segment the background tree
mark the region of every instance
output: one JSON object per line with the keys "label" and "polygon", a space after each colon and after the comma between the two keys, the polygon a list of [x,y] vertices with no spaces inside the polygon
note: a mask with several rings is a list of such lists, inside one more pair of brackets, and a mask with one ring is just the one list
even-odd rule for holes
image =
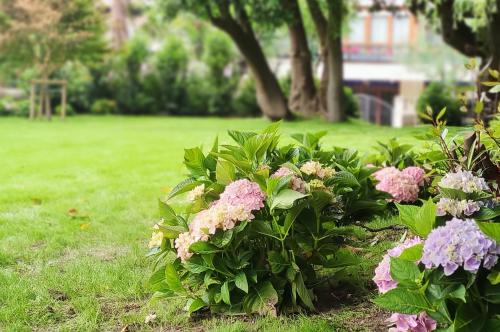
{"label": "background tree", "polygon": [[[0,12],[2,13],[0,21],[0,65],[11,70],[18,69],[34,68],[38,76],[45,81],[68,61],[76,60],[86,63],[96,62],[105,51],[105,42],[103,38],[104,27],[100,12],[94,0],[0,0]],[[47,85],[43,84],[40,94],[40,105],[50,105]]]}
{"label": "background tree", "polygon": [[[410,7],[411,11],[416,14],[423,14],[433,25],[436,31],[440,33],[444,41],[449,45],[464,55],[470,57],[480,57],[483,69],[489,68],[500,70],[500,0],[477,0],[473,1],[453,0],[410,0]],[[487,80],[481,73],[488,73],[484,70],[478,75],[478,80]]]}
{"label": "background tree", "polygon": [[315,85],[312,55],[309,46],[309,42],[303,19],[304,6],[297,0],[271,0],[266,2],[250,0],[226,1],[228,0],[202,2],[190,0],[184,1],[165,0],[161,1],[170,17],[180,10],[187,10],[210,21],[214,25],[229,35],[244,57],[256,82],[257,98],[263,113],[271,119],[286,118],[290,113],[283,93],[264,53],[256,33],[256,27],[271,30],[282,25],[287,26],[290,39],[291,73],[290,99],[288,105],[292,111],[305,115],[318,114],[326,114],[327,119],[334,122],[345,120],[345,111],[343,105],[343,75],[341,39],[342,35],[342,20],[345,15],[345,5],[342,0],[329,1],[319,0],[307,0],[307,5],[316,28],[317,35],[321,46],[321,56],[324,66],[319,88]]}

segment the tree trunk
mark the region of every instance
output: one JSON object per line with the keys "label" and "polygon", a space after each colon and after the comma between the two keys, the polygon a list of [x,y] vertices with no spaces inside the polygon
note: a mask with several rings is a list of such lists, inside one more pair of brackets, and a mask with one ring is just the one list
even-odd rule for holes
{"label": "tree trunk", "polygon": [[307,0],[307,5],[315,26],[316,31],[320,46],[320,50],[321,60],[323,65],[319,88],[318,92],[319,106],[322,112],[326,115],[327,105],[327,95],[328,79],[329,71],[327,57],[328,59],[328,34],[327,30],[328,28],[328,24],[326,19],[322,12],[321,8],[316,0]]}
{"label": "tree trunk", "polygon": [[111,7],[111,31],[113,47],[117,49],[121,48],[128,38],[127,19],[128,15],[128,0],[112,0]]}
{"label": "tree trunk", "polygon": [[289,105],[290,109],[305,116],[311,116],[318,112],[320,107],[316,89],[312,67],[312,59],[300,10],[297,0],[284,0],[284,7],[289,11],[292,17],[288,24],[289,35],[291,44],[291,84],[289,100]]}
{"label": "tree trunk", "polygon": [[230,12],[228,8],[221,5],[222,17],[211,17],[213,24],[220,29],[228,34],[236,45],[248,64],[251,73],[255,81],[257,101],[264,115],[274,121],[282,119],[290,119],[291,117],[287,104],[286,99],[275,75],[272,71],[268,63],[260,44],[257,39],[246,14],[243,8],[237,8],[238,12],[238,21],[230,16]]}
{"label": "tree trunk", "polygon": [[346,118],[343,100],[343,65],[342,42],[342,23],[343,9],[342,0],[333,0],[328,3],[328,39],[327,43],[328,47],[328,52],[326,61],[328,68],[327,104],[327,119],[331,122],[340,122],[345,120]]}

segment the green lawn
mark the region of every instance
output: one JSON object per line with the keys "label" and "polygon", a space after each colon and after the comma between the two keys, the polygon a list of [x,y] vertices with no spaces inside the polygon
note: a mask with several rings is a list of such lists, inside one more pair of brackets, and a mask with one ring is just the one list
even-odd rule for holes
{"label": "green lawn", "polygon": [[[181,302],[149,303],[145,283],[150,272],[149,262],[145,257],[150,230],[157,216],[157,199],[183,177],[182,157],[184,148],[202,144],[208,148],[217,134],[222,141],[227,141],[226,129],[259,130],[269,123],[262,119],[217,119],[150,117],[73,117],[65,121],[35,122],[14,118],[0,118],[0,331],[37,330],[89,331],[182,330],[251,331],[284,329],[294,331],[352,330],[370,324],[369,315],[377,315],[376,309],[366,301],[352,301],[354,305],[343,307],[336,303],[333,309],[312,317],[307,316],[254,319],[237,317],[191,321],[182,310]],[[334,125],[315,120],[282,124],[283,133],[325,130],[329,133],[324,140],[325,146],[338,145],[367,151],[377,141],[399,136],[403,142],[414,142],[412,135],[422,130],[418,128],[400,130],[373,126],[358,122]],[[150,324],[144,324],[145,317],[154,311],[158,317]],[[372,271],[364,271],[367,282]],[[351,320],[351,329],[345,326]]]}

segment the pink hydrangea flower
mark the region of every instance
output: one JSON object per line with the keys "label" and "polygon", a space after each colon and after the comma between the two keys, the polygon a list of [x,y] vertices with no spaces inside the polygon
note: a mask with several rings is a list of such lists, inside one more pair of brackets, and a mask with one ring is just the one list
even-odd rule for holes
{"label": "pink hydrangea flower", "polygon": [[404,250],[417,244],[423,243],[419,237],[413,237],[415,238],[408,239],[402,243],[391,249],[384,255],[382,260],[379,264],[375,270],[375,275],[373,280],[378,287],[379,293],[385,293],[392,289],[397,288],[397,282],[392,279],[390,272],[390,261],[391,257],[399,257]]}
{"label": "pink hydrangea flower", "polygon": [[242,179],[233,182],[226,186],[225,190],[220,196],[219,202],[227,203],[231,205],[242,205],[248,210],[258,210],[265,206],[264,205],[265,194],[260,188],[258,184],[250,181],[246,179]]}
{"label": "pink hydrangea flower", "polygon": [[276,172],[272,174],[271,178],[277,178],[287,176],[292,176],[290,182],[290,188],[295,191],[297,191],[301,193],[305,193],[306,191],[306,182],[296,175],[293,171],[286,167],[280,167]]}
{"label": "pink hydrangea flower", "polygon": [[197,241],[208,241],[210,236],[214,234],[218,229],[227,230],[234,228],[237,222],[254,219],[252,211],[261,209],[264,205],[265,195],[257,184],[246,179],[242,179],[229,184],[221,195],[219,200],[211,204],[209,208],[200,212],[194,217],[189,226],[189,231],[181,234],[175,241],[175,247],[177,250],[177,256],[183,261],[189,259],[192,255],[188,248]]}
{"label": "pink hydrangea flower", "polygon": [[413,202],[418,199],[419,187],[424,184],[424,171],[417,167],[410,167],[406,168],[402,171],[400,171],[394,167],[386,167],[374,173],[374,177],[380,182],[376,186],[376,190],[384,191],[392,195],[394,201],[399,202]]}
{"label": "pink hydrangea flower", "polygon": [[419,186],[423,186],[425,181],[424,182],[425,173],[423,169],[419,167],[416,167],[412,166],[406,168],[401,171],[404,174],[411,176],[414,180]]}
{"label": "pink hydrangea flower", "polygon": [[394,326],[389,329],[389,332],[426,332],[435,330],[437,327],[437,323],[435,320],[428,316],[426,312],[423,312],[418,315],[410,315],[397,313],[393,313],[386,321],[390,323]]}

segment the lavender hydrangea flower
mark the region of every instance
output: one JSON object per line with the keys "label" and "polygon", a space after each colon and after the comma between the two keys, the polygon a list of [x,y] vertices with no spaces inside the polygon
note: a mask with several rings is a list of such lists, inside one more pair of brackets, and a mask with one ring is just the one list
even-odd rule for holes
{"label": "lavender hydrangea flower", "polygon": [[459,200],[442,197],[437,203],[437,207],[436,214],[438,216],[445,216],[447,213],[455,217],[470,216],[476,212],[480,210],[480,209],[483,204],[482,202],[478,202],[471,200]]}
{"label": "lavender hydrangea flower", "polygon": [[480,231],[474,220],[470,219],[461,220],[461,219],[454,218],[447,222],[445,226],[438,227],[431,232],[424,244],[422,260],[420,261],[428,268],[443,266],[444,270],[444,274],[448,276],[452,274],[462,265],[464,270],[476,273],[483,262],[484,268],[491,269],[496,263],[500,252],[500,248],[495,241],[489,238]]}
{"label": "lavender hydrangea flower", "polygon": [[440,187],[460,190],[466,193],[471,193],[483,191],[489,191],[489,188],[484,178],[478,177],[473,175],[472,171],[464,171],[460,170],[454,173],[448,173],[442,178],[438,184]]}

